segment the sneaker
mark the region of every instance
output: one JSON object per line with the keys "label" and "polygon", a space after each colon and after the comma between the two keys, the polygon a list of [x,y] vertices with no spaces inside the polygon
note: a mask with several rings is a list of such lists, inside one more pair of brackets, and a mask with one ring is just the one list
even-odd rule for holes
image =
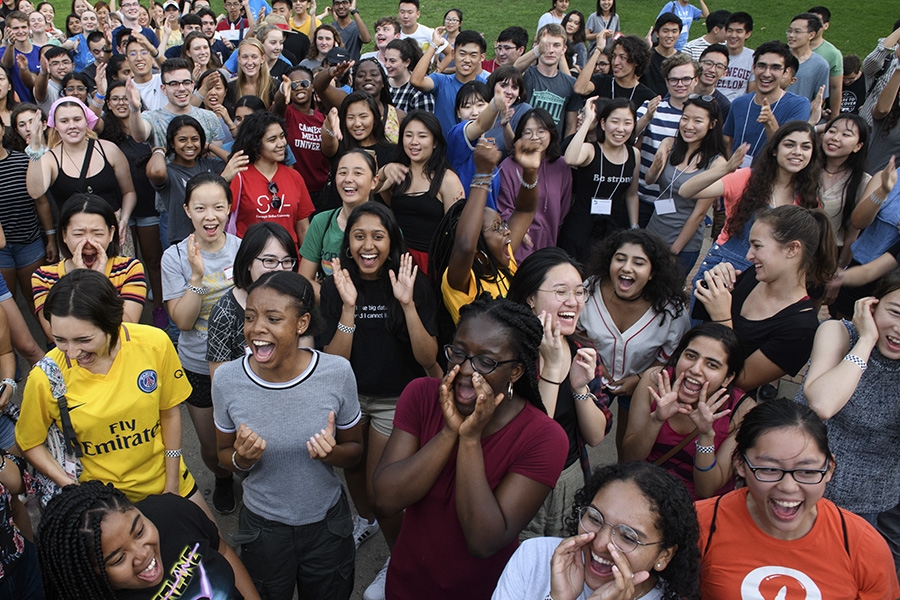
{"label": "sneaker", "polygon": [[153,326],[163,330],[167,330],[169,325],[169,321],[168,316],[164,307],[160,306],[153,309],[152,313],[153,321]]}
{"label": "sneaker", "polygon": [[363,595],[363,600],[385,600],[385,592],[386,576],[390,559],[390,557],[388,557],[381,570],[378,572],[373,581],[366,589]]}
{"label": "sneaker", "polygon": [[216,511],[221,514],[231,514],[235,509],[235,498],[233,486],[233,477],[229,476],[225,478],[216,477],[215,481],[215,485],[213,493],[213,505]]}
{"label": "sneaker", "polygon": [[361,544],[372,537],[379,531],[380,527],[377,520],[371,522],[357,515],[354,519],[354,529],[353,534],[356,548],[358,549]]}

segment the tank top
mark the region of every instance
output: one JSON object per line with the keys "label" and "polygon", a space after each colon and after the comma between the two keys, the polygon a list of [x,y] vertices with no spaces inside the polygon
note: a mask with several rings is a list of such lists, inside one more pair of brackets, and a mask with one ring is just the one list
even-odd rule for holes
{"label": "tank top", "polygon": [[430,195],[428,191],[419,193],[396,195],[391,198],[391,206],[408,246],[413,249],[425,253],[429,252],[432,240],[444,215],[444,205],[436,196]]}
{"label": "tank top", "polygon": [[[703,169],[687,173],[678,169],[668,161],[659,176],[657,183],[660,189],[658,200],[672,199],[675,206],[675,213],[661,214],[655,210],[647,226],[647,230],[660,236],[670,246],[678,237],[694,209],[698,200],[682,198],[678,192],[681,185],[695,176],[707,170]],[[702,246],[704,227],[701,222],[693,233],[691,239],[682,247],[682,252],[699,252]]]}
{"label": "tank top", "polygon": [[[79,193],[89,193],[99,196],[108,202],[115,212],[121,208],[121,193],[113,166],[109,162],[101,145],[96,143],[95,139],[89,139],[79,177],[72,177],[65,172],[55,151],[50,152],[57,164],[58,174],[56,179],[49,190],[60,208],[73,195]],[[87,177],[95,146],[99,151],[104,163],[103,167],[97,174]]]}
{"label": "tank top", "polygon": [[591,163],[574,171],[573,186],[575,199],[571,211],[581,215],[591,215],[591,200],[595,197],[612,200],[612,209],[609,217],[623,228],[630,227],[625,200],[627,192],[632,182],[635,165],[635,155],[627,145],[627,158],[624,165],[611,162],[603,153],[600,143],[593,141],[594,157]]}

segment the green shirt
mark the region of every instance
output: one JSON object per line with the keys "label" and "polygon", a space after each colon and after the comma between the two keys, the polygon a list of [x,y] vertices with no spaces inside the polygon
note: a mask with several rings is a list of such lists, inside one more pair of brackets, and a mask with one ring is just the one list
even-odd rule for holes
{"label": "green shirt", "polygon": [[341,209],[339,208],[320,213],[314,216],[305,235],[303,243],[300,249],[300,256],[312,262],[320,263],[326,277],[332,275],[332,260],[339,255],[344,234],[337,222],[338,215]]}
{"label": "green shirt", "polygon": [[840,51],[832,44],[825,39],[821,44],[813,50],[817,54],[826,59],[830,68],[830,77],[843,76],[843,57]]}

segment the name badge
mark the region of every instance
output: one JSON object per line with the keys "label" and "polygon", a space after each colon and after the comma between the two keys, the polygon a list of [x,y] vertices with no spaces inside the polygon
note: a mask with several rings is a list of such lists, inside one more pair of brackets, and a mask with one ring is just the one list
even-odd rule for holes
{"label": "name badge", "polygon": [[612,207],[612,200],[594,197],[591,201],[591,214],[598,215],[611,215]]}
{"label": "name badge", "polygon": [[224,276],[226,280],[230,282],[233,281],[233,266],[229,266],[225,268],[224,267],[223,272]]}
{"label": "name badge", "polygon": [[673,198],[667,198],[663,199],[658,199],[654,201],[655,210],[658,215],[664,215],[671,214],[676,212],[676,207]]}
{"label": "name badge", "polygon": [[741,164],[740,168],[744,168],[751,167],[754,159],[754,157],[748,153],[749,154],[746,154]]}

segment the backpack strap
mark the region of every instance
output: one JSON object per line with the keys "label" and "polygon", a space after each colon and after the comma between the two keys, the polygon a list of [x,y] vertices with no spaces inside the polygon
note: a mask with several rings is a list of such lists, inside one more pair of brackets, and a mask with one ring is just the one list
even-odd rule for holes
{"label": "backpack strap", "polygon": [[845,551],[850,557],[849,547],[848,536],[846,521],[842,509],[836,506],[841,520],[843,539]]}
{"label": "backpack strap", "polygon": [[50,384],[52,397],[57,401],[60,414],[60,428],[63,433],[67,450],[79,458],[83,456],[83,451],[77,442],[67,406],[67,400],[65,395],[67,391],[65,382],[60,368],[54,360],[46,354],[37,364],[46,375]]}
{"label": "backpack strap", "polygon": [[705,556],[710,546],[712,537],[716,529],[716,525],[717,513],[722,496],[718,496],[716,500],[714,507],[713,517],[710,524],[710,528],[708,536],[703,555]]}

